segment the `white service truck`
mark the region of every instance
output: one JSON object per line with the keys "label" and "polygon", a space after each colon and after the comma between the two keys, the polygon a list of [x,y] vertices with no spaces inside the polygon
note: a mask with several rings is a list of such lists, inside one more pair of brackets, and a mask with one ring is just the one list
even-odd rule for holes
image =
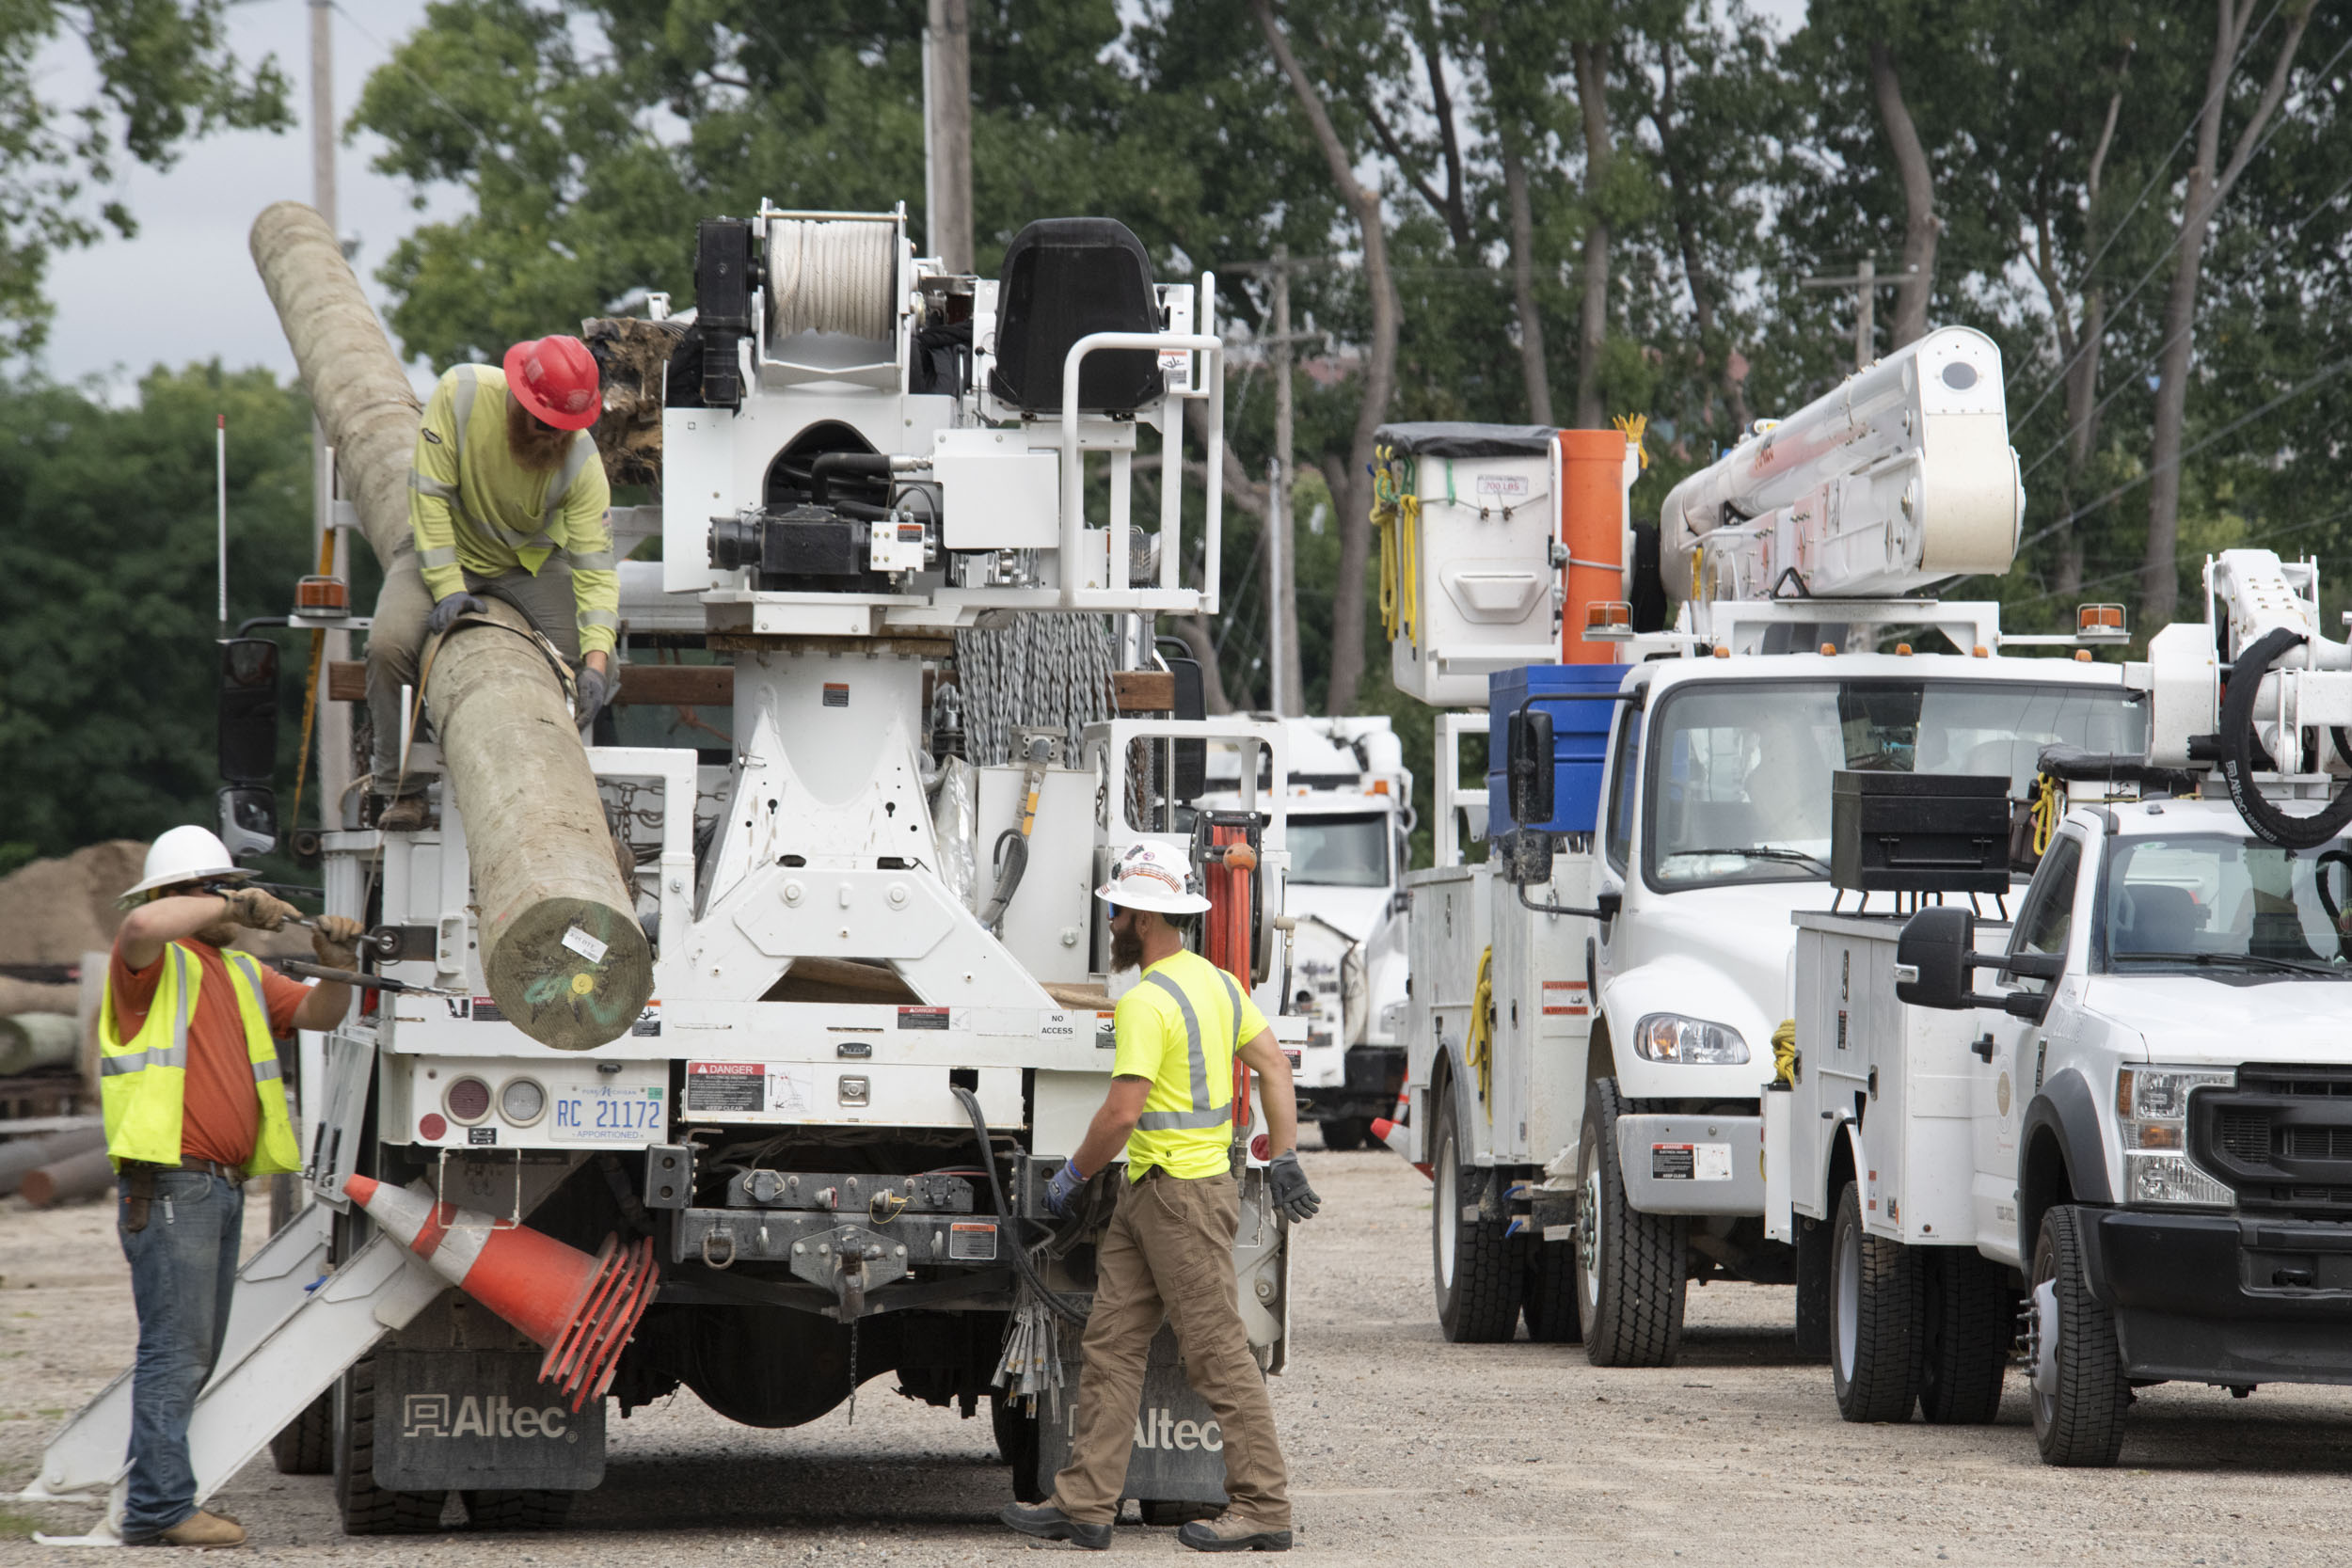
{"label": "white service truck", "polygon": [[[1282,794],[1291,860],[1284,904],[1290,921],[1290,1008],[1307,1021],[1306,1041],[1295,1066],[1302,1118],[1316,1122],[1327,1148],[1345,1151],[1364,1146],[1372,1119],[1392,1114],[1404,1080],[1406,974],[1403,885],[1414,823],[1413,775],[1387,717],[1355,716],[1283,720],[1290,773],[1279,782],[1262,775],[1257,790]],[[1240,804],[1239,751],[1220,746],[1208,758],[1210,791],[1202,804],[1224,810]]]}
{"label": "white service truck", "polygon": [[[1042,1180],[1078,1143],[1108,1083],[1113,1000],[1135,977],[1113,974],[1099,885],[1129,846],[1163,842],[1205,869],[1209,953],[1282,1016],[1278,933],[1289,855],[1282,799],[1253,783],[1288,774],[1280,724],[1181,716],[1149,632],[1155,614],[1217,610],[1223,366],[1213,284],[1155,284],[1134,235],[1108,219],[1050,219],[1022,231],[999,278],[959,276],[914,253],[905,214],[762,212],[699,227],[698,309],[660,374],[660,505],[615,514],[619,549],[658,531],[661,560],[623,564],[620,733],[584,750],[652,956],[652,999],[592,1050],[556,1050],[490,993],[468,811],[428,728],[407,749],[409,778],[428,783],[433,820],[413,833],[365,826],[347,797],[323,844],[326,909],[367,924],[374,989],[303,1074],[310,1206],[241,1275],[223,1355],[190,1429],[199,1500],[274,1438],[281,1466],[331,1471],[347,1531],[432,1530],[455,1492],[476,1526],[550,1525],[604,1473],[604,1419],[686,1388],[730,1419],[774,1428],[815,1420],[885,1374],[899,1395],[972,1416],[988,1400],[1015,1495],[1035,1501],[1068,1448],[1097,1210],[1049,1224]],[[609,1236],[657,1265],[631,1275],[594,1397],[564,1402],[538,1381],[541,1350],[448,1282],[345,1196],[353,1176],[437,1199],[452,1229],[528,1227],[589,1253]],[[1166,1332],[1153,1349],[1129,1490],[1154,1518],[1216,1511],[1223,1496],[1214,1418],[1188,1387]],[[1233,1259],[1251,1344],[1270,1374],[1285,1360],[1288,1230],[1263,1194],[1263,1139],[1235,1125],[1245,1212]],[[34,1494],[120,1490],[129,1373],[50,1443]],[[1228,810],[1189,813],[1181,750],[1229,742],[1248,760]],[[1207,402],[1206,493],[1181,494],[1184,404]],[[1138,449],[1161,460],[1156,523],[1134,512],[1129,477]],[[246,826],[268,821],[265,789],[237,795]],[[1306,1021],[1281,1016],[1277,1036],[1298,1049]]]}
{"label": "white service truck", "polygon": [[[2265,1382],[2352,1384],[2352,964],[2342,917],[2352,893],[2342,768],[2319,766],[2352,697],[2344,646],[2319,637],[2316,568],[2233,550],[2207,564],[2207,619],[2165,628],[2131,676],[2150,694],[2153,728],[2145,752],[2049,757],[2040,865],[2012,923],[1982,922],[1966,907],[1926,908],[1910,918],[1799,915],[1794,1070],[1765,1101],[1766,1179],[1774,1234],[1810,1227],[1830,1236],[1833,1392],[1849,1420],[1992,1419],[2014,1346],[2023,1347],[2037,1445],[2051,1465],[2109,1465],[2121,1450],[2133,1388],[2165,1381],[2204,1382],[2244,1398]],[[2217,660],[2233,665],[2229,702],[2217,702]],[[1969,969],[1993,971],[1993,990],[1972,991]]]}
{"label": "white service truck", "polygon": [[[1832,797],[1838,773],[2000,774],[2004,798],[2023,797],[2047,745],[2137,754],[2148,737],[2147,699],[2115,664],[2008,656],[2019,646],[2122,641],[2120,615],[2087,610],[2081,636],[2005,636],[1995,605],[1920,596],[1939,578],[2008,569],[2025,504],[2003,414],[1998,352],[1980,333],[1946,327],[1865,371],[1785,420],[1768,424],[1669,494],[1655,542],[1621,520],[1560,517],[1527,541],[1454,507],[1456,539],[1397,553],[1457,565],[1438,590],[1466,601],[1466,576],[1498,554],[1578,569],[1602,559],[1620,569],[1601,596],[1560,596],[1560,624],[1629,662],[1486,670],[1491,784],[1484,863],[1458,864],[1451,745],[1476,716],[1440,717],[1438,866],[1410,875],[1407,1117],[1388,1141],[1432,1172],[1434,1287],[1441,1326],[1454,1340],[1508,1339],[1523,1316],[1532,1338],[1577,1340],[1597,1365],[1670,1365],[1678,1353],[1687,1286],[1718,1278],[1799,1284],[1799,1339],[1820,1349],[1826,1336],[1827,1238],[1767,1235],[1761,1101],[1788,1000],[1794,912],[1832,907]],[[1422,519],[1485,481],[1466,461],[1412,454],[1409,431],[1391,442],[1392,493],[1416,499]],[[1686,596],[1670,630],[1635,630],[1632,605],[1657,587]],[[1542,493],[1545,458],[1531,454],[1520,494]],[[1473,626],[1454,627],[1456,662],[1468,666]]]}

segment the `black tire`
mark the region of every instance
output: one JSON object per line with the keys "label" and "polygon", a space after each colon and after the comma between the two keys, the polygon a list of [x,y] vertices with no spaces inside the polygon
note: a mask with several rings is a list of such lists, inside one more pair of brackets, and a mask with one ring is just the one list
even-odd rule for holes
{"label": "black tire", "polygon": [[1962,1248],[1938,1248],[1928,1255],[1924,1350],[1919,1402],[1922,1418],[1935,1424],[1986,1424],[1997,1417],[2015,1325],[2014,1299],[2002,1272],[1979,1254]]}
{"label": "black tire", "polygon": [[346,1535],[373,1535],[428,1532],[437,1529],[446,1499],[446,1492],[397,1492],[376,1486],[373,1474],[374,1363],[373,1354],[362,1356],[341,1379],[336,1395],[335,1494]]}
{"label": "black tire", "polygon": [[[2113,1465],[2119,1455],[2131,1393],[2122,1370],[2112,1314],[2099,1304],[2089,1288],[2081,1233],[2084,1222],[2080,1209],[2059,1204],[2046,1212],[2034,1253],[2031,1278],[2037,1289],[2045,1281],[2053,1283],[2056,1307],[2055,1388],[2046,1393],[2037,1385],[2029,1387],[2035,1435],[2044,1464],[2069,1467],[2102,1467]],[[2038,1328],[2034,1347],[2040,1352]]]}
{"label": "black tire", "polygon": [[1522,1312],[1531,1340],[1541,1343],[1575,1344],[1583,1338],[1579,1294],[1576,1244],[1573,1241],[1547,1242],[1531,1235],[1524,1243],[1528,1259],[1523,1284]]}
{"label": "black tire", "polygon": [[1617,1122],[1624,1106],[1613,1080],[1602,1079],[1589,1085],[1579,1155],[1578,1233],[1574,1251],[1584,1345],[1591,1364],[1605,1367],[1667,1367],[1677,1359],[1684,1321],[1687,1288],[1688,1216],[1645,1214],[1632,1209],[1628,1198],[1617,1147]]}
{"label": "black tire", "polygon": [[1015,1402],[1000,1395],[991,1393],[991,1419],[999,1457],[1011,1470],[1012,1492],[1017,1502],[1033,1505],[1045,1501],[1050,1492],[1050,1477],[1040,1476],[1041,1448],[1038,1416],[1021,1411]]}
{"label": "black tire", "polygon": [[310,1403],[271,1440],[270,1450],[278,1471],[287,1475],[322,1475],[333,1472],[335,1457],[334,1394],[331,1388]]}
{"label": "black tire", "polygon": [[1849,1181],[1841,1193],[1832,1232],[1832,1327],[1831,1362],[1834,1390],[1841,1416],[1850,1422],[1907,1422],[1920,1390],[1925,1338],[1925,1275],[1919,1251],[1867,1233],[1863,1225],[1858,1186]]}
{"label": "black tire", "polygon": [[1364,1147],[1370,1136],[1368,1117],[1340,1117],[1323,1120],[1318,1123],[1324,1148],[1329,1151],[1353,1151]]}
{"label": "black tire", "polygon": [[1180,1500],[1137,1500],[1141,1523],[1149,1527],[1174,1528],[1186,1523],[1215,1519],[1225,1512],[1225,1504]]}
{"label": "black tire", "polygon": [[470,1526],[477,1529],[517,1530],[547,1530],[564,1528],[579,1493],[567,1490],[522,1489],[518,1490],[467,1490],[460,1494]]}
{"label": "black tire", "polygon": [[1515,1337],[1521,1301],[1522,1264],[1503,1221],[1464,1216],[1467,1186],[1456,1111],[1449,1092],[1441,1101],[1431,1141],[1433,1277],[1438,1317],[1445,1338],[1452,1343],[1504,1343]]}

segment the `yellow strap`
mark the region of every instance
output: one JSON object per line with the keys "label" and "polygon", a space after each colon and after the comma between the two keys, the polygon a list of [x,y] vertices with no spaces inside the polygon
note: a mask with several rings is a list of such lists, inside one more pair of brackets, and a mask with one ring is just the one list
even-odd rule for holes
{"label": "yellow strap", "polygon": [[2060,802],[2056,780],[2047,772],[2038,775],[2031,807],[2034,829],[2033,852],[2037,859],[2046,852],[2058,826],[2060,811]]}
{"label": "yellow strap", "polygon": [[1492,1109],[1490,1097],[1493,1020],[1491,968],[1492,950],[1490,945],[1481,953],[1466,1050],[1467,1061],[1476,1074],[1480,1101],[1491,1124]]}
{"label": "yellow strap", "polygon": [[1616,416],[1613,421],[1614,427],[1624,434],[1629,444],[1635,449],[1640,468],[1645,471],[1650,465],[1650,457],[1644,443],[1647,416],[1641,414]]}

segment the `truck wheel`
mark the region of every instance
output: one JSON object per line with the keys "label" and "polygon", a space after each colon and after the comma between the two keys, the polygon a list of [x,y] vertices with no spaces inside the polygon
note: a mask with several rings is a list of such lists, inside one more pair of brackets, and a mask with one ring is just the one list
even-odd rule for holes
{"label": "truck wheel", "polygon": [[[2122,1370],[2112,1315],[2096,1301],[2090,1289],[2081,1237],[2082,1212],[2073,1205],[2058,1205],[2047,1211],[2034,1253],[2032,1271],[2037,1323],[2031,1340],[2037,1364],[2030,1393],[2036,1440],[2044,1463],[2057,1466],[2095,1467],[2113,1465],[2121,1449],[2124,1416],[2132,1396]],[[2055,1310],[2045,1315],[2055,1332],[2055,1345],[2042,1345],[2041,1287],[2051,1285]],[[2046,1375],[2040,1363],[2050,1363]]]}
{"label": "truck wheel", "polygon": [[1842,1418],[1851,1422],[1900,1422],[1907,1421],[1919,1393],[1924,1343],[1925,1301],[1922,1262],[1916,1250],[1867,1233],[1863,1225],[1858,1186],[1849,1181],[1841,1193],[1833,1228],[1831,1259],[1833,1327],[1831,1352],[1834,1390]]}
{"label": "truck wheel", "polygon": [[[993,1393],[991,1397],[992,1426],[1000,1459],[1010,1467],[1013,1495],[1017,1502],[1032,1505],[1045,1501],[1050,1492],[1050,1478],[1040,1476],[1041,1449],[1038,1416],[1023,1412],[1013,1401]],[[1074,1391],[1064,1396],[1074,1398]]]}
{"label": "truck wheel", "polygon": [[1607,1367],[1665,1367],[1678,1357],[1687,1290],[1688,1217],[1642,1213],[1629,1205],[1619,1159],[1616,1129],[1623,1103],[1613,1080],[1602,1079],[1590,1085],[1580,1144],[1577,1255],[1578,1285],[1586,1354],[1594,1365]]}
{"label": "truck wheel", "polygon": [[1962,1248],[1939,1248],[1930,1255],[1927,1267],[1924,1359],[1918,1403],[1925,1420],[1939,1424],[1986,1424],[1995,1419],[2016,1322],[2011,1294],[2000,1271],[1979,1254]]}
{"label": "truck wheel", "polygon": [[333,1472],[335,1456],[334,1393],[331,1388],[318,1397],[272,1438],[270,1448],[277,1469],[285,1475],[320,1475]]}
{"label": "truck wheel", "polygon": [[1582,1338],[1575,1242],[1548,1242],[1530,1236],[1526,1248],[1529,1259],[1524,1277],[1522,1309],[1531,1340],[1543,1343],[1575,1343]]}
{"label": "truck wheel", "polygon": [[446,1498],[446,1492],[398,1492],[377,1487],[373,1475],[374,1365],[373,1354],[358,1360],[340,1381],[336,1395],[335,1493],[346,1535],[418,1533],[437,1529]]}
{"label": "truck wheel", "polygon": [[1502,1222],[1465,1216],[1464,1145],[1456,1124],[1457,1114],[1448,1094],[1441,1105],[1433,1131],[1433,1260],[1438,1310],[1444,1338],[1454,1343],[1503,1342],[1514,1338],[1519,1314],[1522,1269]]}
{"label": "truck wheel", "polygon": [[1323,1120],[1318,1123],[1325,1149],[1331,1151],[1351,1151],[1364,1148],[1369,1136],[1369,1121],[1362,1117],[1341,1117]]}
{"label": "truck wheel", "polygon": [[467,1490],[460,1494],[470,1525],[476,1529],[539,1530],[562,1528],[566,1523],[578,1492],[569,1490],[526,1489],[518,1490]]}

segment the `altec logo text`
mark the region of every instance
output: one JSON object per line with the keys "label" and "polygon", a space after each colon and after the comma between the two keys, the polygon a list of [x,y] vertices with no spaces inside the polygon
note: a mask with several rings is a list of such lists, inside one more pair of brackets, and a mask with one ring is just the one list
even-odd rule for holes
{"label": "altec logo text", "polygon": [[1134,1431],[1134,1447],[1148,1449],[1158,1449],[1222,1451],[1221,1426],[1216,1421],[1198,1422],[1190,1419],[1178,1420],[1168,1407],[1140,1410]]}
{"label": "altec logo text", "polygon": [[543,1407],[516,1406],[507,1396],[464,1396],[457,1403],[453,1420],[451,1396],[444,1393],[413,1393],[405,1396],[402,1434],[404,1438],[451,1438],[469,1436],[490,1438],[535,1438],[577,1442],[577,1434],[569,1430],[567,1414],[559,1403]]}

